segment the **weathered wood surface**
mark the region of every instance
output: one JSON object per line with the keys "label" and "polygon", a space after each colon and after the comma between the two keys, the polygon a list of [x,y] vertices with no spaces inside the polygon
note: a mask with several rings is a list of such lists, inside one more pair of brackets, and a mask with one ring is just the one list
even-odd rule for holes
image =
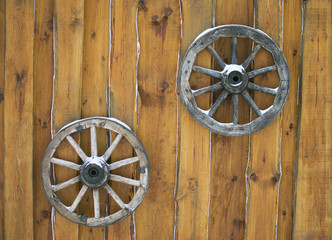
{"label": "weathered wood surface", "polygon": [[[55,36],[54,43],[55,47],[54,51],[55,57],[55,74],[53,94],[53,131],[56,132],[63,126],[74,120],[81,118],[81,97],[83,66],[83,50],[84,28],[84,2],[80,0],[70,2],[62,0],[55,0],[54,11],[54,18]],[[53,221],[55,239],[78,239],[79,235],[79,226],[70,222],[55,212],[55,216]],[[79,161],[76,153],[73,149],[70,144],[66,142],[57,156],[62,159],[70,159]],[[61,199],[69,205],[78,193],[78,185],[65,193],[59,194]],[[56,179],[67,180],[74,176],[72,172],[68,169],[61,169],[61,172],[56,167]],[[79,135],[75,135],[75,140],[79,142]]]}
{"label": "weathered wood surface", "polygon": [[0,239],[4,239],[4,161],[2,160],[4,157],[4,98],[5,76],[5,17],[6,19],[5,12],[5,1],[0,1]]}
{"label": "weathered wood surface", "polygon": [[[137,62],[138,58],[137,31],[137,1],[112,1],[111,10],[111,43],[110,70],[110,116],[118,119],[124,122],[133,130],[137,128],[137,118],[138,112],[136,88],[137,80]],[[107,239],[135,239],[135,216],[133,215],[108,228]],[[120,144],[112,156],[112,161],[121,159],[132,156],[132,148],[126,144]],[[124,186],[114,185],[113,189],[125,202],[129,201],[132,188],[128,185]],[[120,169],[115,173],[130,177],[133,169],[127,167]],[[117,211],[118,205],[111,201],[110,208],[111,211]]]}
{"label": "weathered wood surface", "polygon": [[[108,0],[100,1],[85,1],[84,6],[84,35],[83,58],[83,72],[81,102],[82,106],[82,118],[97,116],[107,116],[107,92],[109,85],[109,20],[110,6]],[[104,227],[97,228],[91,227],[80,226],[79,231],[79,239],[104,239],[105,231]],[[79,206],[80,210],[90,216],[94,216],[94,210],[92,190],[88,190],[81,202]],[[98,127],[96,131],[97,139],[97,148],[99,157],[106,151],[106,131],[101,131]],[[90,131],[82,132],[81,142],[81,146],[85,151],[91,155],[90,146],[91,144]],[[106,201],[107,195],[103,188],[99,192],[101,217],[105,216],[106,208]]]}
{"label": "weathered wood surface", "polygon": [[314,1],[310,0],[304,2],[304,21],[302,63],[302,78],[300,90],[302,95],[299,105],[301,110],[299,117],[299,139],[295,178],[295,203],[293,239],[297,240],[304,239],[332,239],[332,223],[331,170],[332,144],[331,139],[332,129],[331,125],[332,107],[332,85],[331,81],[332,69],[331,65],[332,63],[332,23],[331,14],[332,2],[326,0]]}
{"label": "weathered wood surface", "polygon": [[[191,116],[182,103],[179,96],[178,111],[178,129],[179,133],[177,170],[176,203],[176,212],[175,239],[206,239],[208,232],[209,197],[210,165],[210,132],[197,123]],[[183,0],[181,7],[181,19],[182,23],[181,27],[182,41],[180,51],[180,61],[181,61],[189,46],[196,37],[204,30],[212,27],[213,17],[211,14],[213,10],[213,2],[195,2]],[[211,81],[210,77],[199,73],[191,75],[191,83],[199,88],[209,85]],[[212,57],[207,51],[196,57],[196,65],[211,69]],[[198,104],[204,109],[209,108],[211,95],[207,94],[200,96],[197,100]]]}
{"label": "weathered wood surface", "polygon": [[5,24],[5,58],[4,121],[4,155],[3,159],[4,183],[4,239],[33,239],[33,133],[33,55],[34,25],[34,1],[30,0],[24,1],[5,1],[6,8],[5,13],[6,17]]}
{"label": "weathered wood surface", "polygon": [[[24,0],[20,1],[0,1],[0,239],[52,239],[52,230],[56,239],[244,239],[332,239],[331,172],[331,28],[331,2],[327,0],[304,0],[303,25],[303,41],[301,47],[302,14],[301,1],[290,0],[278,1],[232,1],[219,0],[203,2],[182,0],[155,1],[151,0],[106,1],[60,0],[35,1]],[[236,23],[257,27],[267,33],[282,48],[290,68],[291,80],[289,96],[282,114],[267,127],[251,136],[250,146],[248,137],[228,137],[212,134],[192,119],[177,96],[177,73],[181,59],[188,46],[200,32],[211,26]],[[89,228],[73,224],[56,213],[53,219],[51,209],[42,189],[40,177],[41,158],[53,133],[69,122],[84,117],[107,114],[122,120],[134,130],[146,148],[151,163],[151,183],[147,195],[134,215],[112,226],[104,228]],[[215,48],[226,61],[230,61],[230,40],[216,42]],[[227,100],[217,113],[217,118],[231,120],[231,100]],[[241,40],[238,44],[238,59],[243,60],[251,52],[251,45]],[[270,65],[271,60],[261,52],[253,64],[255,69]],[[120,144],[111,161],[133,154],[127,147]],[[77,155],[70,146],[65,144],[59,157],[75,159]],[[212,67],[211,55],[203,53],[197,60],[201,66]],[[263,108],[271,103],[272,99],[255,93],[254,98]],[[240,121],[249,119],[249,112],[240,96]],[[83,148],[89,147],[89,136],[73,135]],[[117,191],[126,199],[132,198],[132,189],[118,187]],[[195,72],[196,85],[209,83],[210,79]],[[199,104],[209,108],[211,95],[198,98]],[[255,80],[260,83],[276,79],[276,74],[272,73]],[[69,179],[71,173],[56,169],[57,179]],[[82,202],[78,208],[89,213],[92,202]],[[66,197],[71,200],[78,193],[74,188]],[[101,136],[101,153],[107,145]],[[132,174],[135,168],[127,169],[122,174]],[[245,176],[249,150],[250,152],[247,173],[247,183]],[[105,100],[110,93],[110,104]],[[55,80],[53,86],[53,72],[55,68]],[[246,206],[246,189],[249,198]],[[53,34],[53,10],[55,15]],[[110,199],[111,208],[116,208]]]}
{"label": "weathered wood surface", "polygon": [[[279,186],[281,179],[280,150],[282,116],[280,114],[271,124],[251,136],[250,145],[250,151],[247,169],[247,209],[245,239],[274,239],[276,235],[277,227],[278,212]],[[278,45],[282,47],[282,1],[269,0],[265,1],[259,0],[255,2],[255,27],[267,33]],[[273,65],[272,59],[264,52],[262,52],[255,58],[254,69],[257,69],[268,66]],[[255,92],[254,95],[254,100],[258,106],[262,109],[269,107],[272,103],[273,99],[269,96]],[[259,85],[263,85],[267,77],[270,84],[274,82],[274,86],[278,85],[279,79],[275,71],[267,75],[257,77],[254,81]]]}
{"label": "weathered wood surface", "polygon": [[35,2],[35,30],[34,53],[34,123],[33,162],[34,166],[33,169],[34,173],[33,178],[34,183],[33,187],[34,201],[34,237],[37,239],[50,239],[52,235],[51,213],[52,209],[44,193],[40,174],[35,174],[41,172],[41,162],[46,148],[51,139],[51,114],[53,87],[54,62],[53,47],[53,22],[54,0],[39,0]]}
{"label": "weathered wood surface", "polygon": [[149,189],[141,205],[137,210],[135,215],[136,229],[136,235],[137,239],[172,239],[174,234],[174,220],[175,216],[174,193],[176,169],[177,141],[177,97],[175,93],[176,89],[176,80],[180,34],[180,13],[179,2],[175,0],[169,0],[165,1],[139,1],[137,22],[140,46],[140,53],[138,67],[138,91],[141,103],[139,110],[139,114],[137,134],[144,146],[149,157],[151,173]]}
{"label": "weathered wood surface", "polygon": [[[243,239],[245,226],[246,196],[245,174],[248,157],[249,141],[249,136],[235,137],[224,136],[212,133],[211,138],[211,179],[209,225],[209,239]],[[242,1],[236,1],[216,0],[215,19],[215,26],[227,24],[240,24],[252,26],[253,20],[253,2],[249,1],[245,8]],[[215,44],[215,48],[221,56],[226,62],[230,63],[231,50],[230,41],[225,39]],[[243,62],[249,55],[251,51],[251,43],[247,39],[244,41],[238,40],[238,48],[237,52],[239,63]],[[216,114],[216,119],[226,120],[232,122],[232,102],[230,98]],[[239,101],[239,123],[249,122],[249,108],[247,103],[240,96]],[[239,12],[233,11],[235,7]]]}
{"label": "weathered wood surface", "polygon": [[297,119],[298,84],[298,80],[300,77],[300,57],[301,47],[300,43],[301,39],[302,23],[302,17],[301,2],[296,0],[284,1],[283,49],[283,52],[287,60],[290,72],[290,87],[288,99],[283,109],[282,124],[282,138],[280,155],[282,172],[282,177],[280,185],[278,213],[278,226],[277,239],[291,239],[293,218],[293,190],[294,162],[296,149],[297,129]]}

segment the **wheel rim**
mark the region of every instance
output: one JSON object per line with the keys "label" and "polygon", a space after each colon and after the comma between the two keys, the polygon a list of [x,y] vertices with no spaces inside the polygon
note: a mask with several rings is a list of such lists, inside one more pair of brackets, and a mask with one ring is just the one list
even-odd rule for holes
{"label": "wheel rim", "polygon": [[[288,66],[283,54],[279,48],[270,37],[261,31],[250,27],[239,25],[225,25],[209,29],[200,34],[189,47],[182,61],[179,76],[179,89],[182,100],[185,106],[194,119],[202,125],[212,131],[219,134],[230,136],[238,136],[247,135],[256,132],[271,123],[281,111],[284,105],[288,95],[290,78]],[[238,124],[238,100],[240,94],[256,113],[259,117],[248,123],[244,124]],[[257,44],[253,51],[242,64],[238,64],[237,55],[237,38],[247,38],[251,39]],[[258,54],[261,48],[267,50],[273,57],[274,65],[255,70],[248,72],[246,70],[250,64]],[[222,103],[228,96],[232,96],[232,123],[223,123],[214,119],[213,116]],[[211,45],[220,38],[231,38],[231,64],[226,64]],[[221,81],[206,87],[194,90],[191,87],[189,81],[192,71],[198,72],[220,80]],[[223,71],[213,70],[194,65],[197,54],[206,48]],[[262,87],[249,81],[256,77],[275,70],[277,71],[279,78],[279,84],[277,88]],[[273,104],[268,108],[264,110],[259,109],[255,102],[247,91],[249,89],[255,91],[262,92],[274,96]],[[222,89],[221,93],[209,110],[202,110],[197,105],[195,97]]]}
{"label": "wheel rim", "polygon": [[[65,126],[55,135],[45,152],[42,163],[42,179],[44,190],[49,201],[61,215],[73,222],[89,226],[103,226],[112,224],[121,220],[133,213],[142,201],[146,193],[149,183],[149,162],[144,148],[142,144],[128,126],[116,119],[99,117],[89,118],[76,121]],[[53,157],[56,151],[61,142],[66,139],[69,142],[82,161],[82,165],[66,160],[60,159]],[[52,184],[51,177],[51,164],[58,165],[73,169],[77,171],[77,176],[59,184]],[[118,134],[102,156],[98,156],[97,143],[96,128],[103,128]],[[131,145],[137,156],[120,160],[112,163],[108,163],[112,153],[122,139],[127,140]],[[114,200],[121,209],[115,213],[102,217],[100,214],[100,204],[99,193],[103,188]],[[112,181],[128,184],[137,188],[131,201],[125,204],[108,183]],[[93,193],[94,217],[88,217],[84,214],[77,214],[75,211],[85,194],[90,187]],[[70,135],[84,129],[90,129],[91,145],[91,156],[87,156],[77,143]],[[57,191],[79,183],[83,183],[77,195],[70,206],[66,206],[57,195]],[[139,180],[132,179],[110,173],[111,171],[134,163],[139,163],[140,167],[140,176]]]}

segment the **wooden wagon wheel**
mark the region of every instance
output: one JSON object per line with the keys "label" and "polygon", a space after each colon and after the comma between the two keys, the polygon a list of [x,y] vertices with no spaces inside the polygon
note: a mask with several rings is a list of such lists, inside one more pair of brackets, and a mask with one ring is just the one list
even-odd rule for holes
{"label": "wooden wagon wheel", "polygon": [[[288,66],[283,53],[270,37],[261,31],[247,26],[237,25],[225,25],[209,29],[200,34],[189,47],[182,61],[179,76],[179,89],[182,100],[185,106],[194,119],[202,125],[212,131],[219,134],[230,136],[239,136],[251,134],[263,128],[273,121],[281,111],[284,105],[288,95],[290,78]],[[245,100],[256,113],[259,117],[248,123],[244,124],[238,124],[238,109],[239,95],[242,95]],[[274,65],[247,72],[246,70],[262,47],[272,54]],[[237,55],[237,38],[250,38],[257,44],[252,52],[242,64],[238,64]],[[212,45],[218,38],[231,38],[231,64],[226,64],[214,49]],[[211,85],[200,89],[193,90],[190,85],[189,81],[192,71],[198,72],[212,77],[221,81]],[[232,96],[232,123],[223,123],[214,119],[213,116],[222,103],[228,96]],[[250,81],[257,76],[276,70],[280,81],[278,87],[274,88],[262,87]],[[209,69],[194,65],[197,54],[207,47],[207,49],[221,69],[221,71]],[[274,96],[274,102],[269,108],[262,110],[258,107],[248,92],[248,89],[265,93]],[[197,105],[195,97],[207,93],[211,92],[221,90],[221,93],[209,110],[200,109]]]}
{"label": "wooden wagon wheel", "polygon": [[[47,197],[50,202],[61,215],[73,222],[89,226],[102,226],[112,224],[130,215],[139,205],[142,201],[147,190],[149,182],[149,161],[143,146],[136,136],[127,125],[113,118],[95,117],[79,120],[71,123],[62,128],[55,136],[47,148],[42,161],[42,180],[44,189]],[[107,163],[112,153],[122,138],[126,139],[131,145],[136,153],[136,156],[111,163]],[[100,205],[99,192],[101,189],[105,190],[115,201],[119,205],[121,209],[113,214],[103,217],[100,216]],[[65,138],[77,153],[82,161],[82,165],[70,161],[56,158],[54,154],[60,144]],[[98,155],[97,144],[96,128],[103,128],[118,134],[103,155]],[[136,186],[137,190],[132,199],[128,204],[124,203],[118,195],[113,190],[109,184],[109,181],[114,181]],[[63,166],[77,171],[77,176],[66,181],[56,184],[52,184],[51,177],[51,164]],[[88,188],[93,188],[94,217],[88,217],[84,214],[78,214],[74,212],[82,199]],[[56,192],[79,182],[83,184],[80,191],[71,205],[67,206],[61,202]],[[87,156],[70,134],[84,129],[90,129],[91,145],[91,156]],[[140,169],[140,176],[139,180],[128,178],[121,176],[112,174],[111,171],[116,169],[139,161]]]}

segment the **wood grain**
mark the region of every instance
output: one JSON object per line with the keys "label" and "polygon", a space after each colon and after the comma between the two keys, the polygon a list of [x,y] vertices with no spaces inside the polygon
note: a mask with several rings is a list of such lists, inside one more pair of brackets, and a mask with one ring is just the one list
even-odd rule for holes
{"label": "wood grain", "polygon": [[0,4],[0,159],[1,157],[0,164],[0,239],[4,239],[4,169],[4,160],[3,162],[4,156],[4,97],[5,75],[5,1],[1,1]]}
{"label": "wood grain", "polygon": [[[103,0],[99,1],[85,1],[84,8],[84,50],[82,92],[82,118],[98,116],[107,116],[107,93],[109,82],[109,6],[109,1]],[[105,231],[105,227],[86,227],[81,225],[79,228],[79,239],[104,239]],[[80,209],[90,216],[94,216],[93,199],[92,192],[90,189],[80,204]],[[106,131],[101,131],[98,127],[96,131],[97,137],[98,155],[101,156],[106,150]],[[81,147],[91,154],[90,149],[90,131],[82,132]],[[106,199],[106,191],[99,189],[101,217],[105,217]]]}
{"label": "wood grain", "polygon": [[172,239],[174,234],[174,192],[176,169],[177,115],[177,97],[175,93],[176,85],[176,78],[180,32],[180,21],[179,2],[175,0],[159,1],[140,1],[138,16],[138,28],[141,50],[138,67],[138,88],[141,104],[139,118],[139,124],[137,132],[139,138],[145,147],[150,163],[150,185],[147,193],[141,205],[137,210],[135,215],[137,239]]}
{"label": "wood grain", "polygon": [[[81,100],[83,53],[84,23],[84,2],[79,0],[75,1],[55,0],[55,6],[54,11],[55,17],[55,21],[54,25],[55,29],[55,76],[54,89],[53,122],[54,132],[58,131],[64,125],[81,118]],[[79,226],[65,219],[57,213],[55,213],[54,230],[56,239],[78,239]],[[63,159],[78,160],[78,156],[68,143],[64,141],[64,146],[60,150],[58,157]],[[57,179],[70,179],[71,173],[67,168],[58,172],[56,167],[56,175]],[[78,185],[76,191],[67,192],[60,196],[63,202],[67,202],[74,198],[78,192]],[[77,134],[74,140],[79,141]]]}
{"label": "wood grain", "polygon": [[[245,212],[246,196],[245,173],[248,156],[249,140],[249,136],[237,137],[228,137],[212,133],[211,138],[211,193],[209,221],[209,239],[243,239],[245,226]],[[215,26],[227,24],[239,24],[252,26],[253,20],[253,1],[248,1],[244,7],[242,1],[233,1],[217,0],[215,11]],[[251,51],[251,43],[248,38],[243,40],[238,39],[238,48],[237,52],[239,63],[240,64],[248,57]],[[215,48],[222,58],[228,63],[230,63],[231,50],[230,41],[223,39],[215,44]],[[216,119],[223,121],[232,121],[232,102],[230,97],[216,114]],[[240,96],[239,101],[239,123],[249,122],[249,106]]]}
{"label": "wood grain", "polygon": [[[147,195],[135,214],[109,227],[89,228],[71,223],[56,213],[53,224],[55,239],[258,239],[332,239],[331,166],[331,125],[332,25],[331,14],[332,4],[330,0],[303,0],[304,12],[303,41],[301,47],[302,15],[301,0],[257,0],[244,3],[240,0],[191,1],[183,0],[68,1],[60,0],[0,0],[0,239],[52,239],[51,207],[44,194],[40,177],[41,159],[52,134],[71,121],[85,117],[110,115],[123,121],[135,131],[146,148],[151,166],[151,182]],[[278,116],[270,125],[251,136],[250,146],[248,137],[229,137],[213,134],[192,119],[177,96],[177,71],[188,46],[200,32],[214,25],[238,23],[251,26],[253,22],[255,16],[255,27],[264,31],[282,48],[291,72],[290,92],[282,116]],[[230,62],[230,40],[216,42],[215,48],[226,62]],[[231,100],[227,99],[216,113],[216,119],[231,120]],[[69,144],[64,143],[57,156],[79,162],[78,157]],[[239,63],[251,52],[251,44],[241,39],[237,42]],[[112,156],[112,161],[132,155],[132,149],[121,143]],[[271,59],[261,51],[253,64],[254,69],[271,65]],[[133,195],[133,189],[114,184],[114,189],[127,202]],[[207,51],[197,57],[197,65],[211,68],[213,63]],[[91,194],[80,203],[79,211],[93,214]],[[72,135],[84,149],[89,149],[89,133]],[[254,100],[263,108],[270,104],[272,98],[254,92]],[[211,79],[195,73],[191,82],[198,86],[211,83]],[[218,96],[218,91],[214,96],[207,94],[197,98],[200,106],[209,107],[213,98]],[[248,105],[240,98],[240,122],[249,119]],[[100,154],[106,149],[106,132],[97,135]],[[277,82],[275,73],[255,79],[256,83]],[[56,171],[58,181],[70,178],[72,171],[63,171],[60,166]],[[66,201],[77,195],[78,188],[59,195]],[[133,176],[134,165],[130,168],[115,170],[123,175]],[[138,52],[136,25],[139,29],[140,56]],[[119,208],[110,201],[110,211]],[[246,210],[246,185],[248,197]],[[55,28],[53,37],[53,14]],[[109,29],[111,23],[111,40]]]}
{"label": "wood grain", "polygon": [[[179,139],[178,148],[179,150],[176,197],[176,220],[175,239],[202,239],[206,238],[207,234],[209,206],[209,189],[210,167],[210,132],[194,120],[183,105],[180,100],[178,104],[179,118]],[[180,60],[182,59],[192,41],[196,38],[196,36],[206,29],[212,27],[213,15],[212,17],[213,7],[212,1],[202,3],[182,0],[182,32],[183,36],[181,50]],[[197,89],[210,84],[212,78],[199,74],[193,74],[191,78],[191,84],[197,86]],[[211,55],[205,52],[200,55],[196,58],[197,65],[202,67],[211,68],[212,60]],[[207,108],[210,104],[210,94],[206,94],[197,99],[198,104]]]}
{"label": "wood grain", "polygon": [[296,170],[295,203],[293,239],[297,240],[302,239],[332,239],[332,209],[331,186],[331,167],[332,146],[331,139],[332,130],[331,126],[332,106],[332,89],[331,78],[332,70],[331,66],[332,60],[331,54],[332,50],[332,21],[331,16],[332,2],[325,0],[314,1],[308,0],[304,4],[303,60],[302,73],[302,79],[300,90],[302,94],[300,104],[301,112],[299,125],[299,138],[300,136]]}
{"label": "wood grain", "polygon": [[[245,235],[245,239],[274,239],[276,235],[276,228],[278,212],[277,211],[278,207],[279,187],[281,175],[280,157],[281,123],[281,114],[270,125],[251,136],[250,153],[247,171],[247,221]],[[272,0],[264,1],[257,0],[255,3],[255,18],[256,28],[260,29],[269,35],[279,46],[282,45],[282,1],[276,1]],[[255,70],[267,66],[272,65],[272,61],[268,53],[262,52],[255,58]],[[264,109],[271,105],[273,99],[267,98],[265,95],[255,92],[254,99],[257,105]],[[273,73],[255,78],[255,83],[261,85],[267,80],[272,85],[276,85],[279,81],[277,74]]]}
{"label": "wood grain", "polygon": [[48,144],[51,140],[51,114],[53,87],[54,62],[53,49],[53,20],[54,0],[37,0],[35,3],[35,29],[34,52],[34,126],[34,133],[33,153],[34,165],[33,169],[34,173],[33,177],[34,185],[34,237],[37,239],[51,239],[52,234],[51,215],[51,206],[45,196],[40,175],[41,169],[41,165],[44,152]]}
{"label": "wood grain", "polygon": [[5,24],[6,34],[5,39],[6,43],[5,48],[5,73],[4,110],[4,179],[4,211],[5,217],[4,239],[33,239],[33,181],[32,177],[33,171],[33,128],[31,127],[33,124],[33,61],[34,1],[30,0],[24,1],[6,1],[6,20]]}
{"label": "wood grain", "polygon": [[[136,94],[137,68],[136,64],[137,60],[137,38],[136,27],[137,1],[129,0],[131,1],[112,1],[111,12],[111,41],[112,45],[111,49],[110,68],[110,116],[118,119],[124,122],[133,130],[136,128],[137,124]],[[109,227],[107,239],[135,239],[135,234],[134,215],[128,217],[120,222]],[[112,161],[123,159],[133,155],[132,147],[128,144],[120,144],[112,155]],[[128,185],[119,185],[113,184],[114,191],[120,196],[122,200],[128,203],[131,196],[132,187]],[[129,166],[116,171],[115,173],[123,176],[132,177],[132,170]],[[114,212],[119,209],[118,205],[111,201],[110,211]]]}
{"label": "wood grain", "polygon": [[296,148],[297,128],[297,118],[298,80],[300,76],[300,54],[301,48],[300,44],[302,25],[302,9],[300,1],[292,0],[288,0],[284,2],[284,22],[283,33],[283,52],[288,62],[290,73],[290,88],[289,95],[283,110],[282,133],[281,152],[280,152],[282,172],[282,179],[280,185],[278,216],[278,240],[291,239],[293,216],[293,192],[294,160]]}

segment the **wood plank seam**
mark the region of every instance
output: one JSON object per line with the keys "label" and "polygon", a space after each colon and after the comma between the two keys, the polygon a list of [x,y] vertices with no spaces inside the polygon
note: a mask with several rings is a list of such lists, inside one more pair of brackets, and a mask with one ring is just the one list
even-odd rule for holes
{"label": "wood plank seam", "polygon": [[[138,68],[138,89],[141,100],[141,105],[139,117],[139,121],[138,136],[146,147],[146,150],[149,156],[151,169],[150,184],[148,192],[143,202],[135,214],[136,220],[137,239],[143,239],[172,238],[174,234],[174,199],[172,199],[174,192],[174,184],[176,149],[176,97],[174,93],[175,82],[174,77],[176,73],[176,64],[177,60],[179,20],[178,15],[178,0],[171,0],[166,2],[148,1],[139,1],[138,26],[141,47],[139,67]],[[152,223],[150,221],[154,222],[154,227],[149,231],[144,231],[144,225]],[[163,223],[156,220],[160,214],[165,214]],[[148,66],[154,66],[152,69]],[[158,204],[154,203],[158,200]]]}
{"label": "wood plank seam", "polygon": [[[211,192],[209,224],[209,239],[214,239],[218,238],[225,239],[243,239],[245,227],[246,215],[246,184],[246,172],[248,165],[249,136],[231,137],[218,135],[213,133],[212,138],[211,183]],[[249,1],[245,3],[242,1],[227,1],[217,0],[215,10],[215,25],[238,24],[248,26],[253,26],[253,1]],[[223,61],[231,63],[231,49],[232,41],[226,38],[222,38],[215,42],[214,48],[220,55]],[[254,50],[249,39],[244,38],[237,39],[237,57],[240,62],[244,61],[250,54]],[[217,113],[217,117],[225,122],[232,122],[232,101],[227,101],[219,113]],[[240,117],[238,120],[242,123],[251,121],[250,116],[250,109],[247,103],[240,97],[239,100],[240,107],[239,108]],[[234,8],[239,10],[234,13]]]}
{"label": "wood plank seam", "polygon": [[35,174],[41,172],[41,167],[43,155],[48,143],[51,139],[51,134],[52,130],[51,125],[52,90],[54,73],[53,38],[53,9],[54,5],[53,0],[41,1],[37,0],[35,3],[35,18],[34,57],[34,102],[40,104],[34,104],[34,141],[33,145],[34,163],[34,173],[33,177],[34,185],[34,237],[38,239],[48,239],[52,237],[52,225],[51,220],[52,212],[52,208],[44,194],[40,174]]}
{"label": "wood plank seam", "polygon": [[178,239],[177,228],[177,217],[178,205],[176,200],[176,196],[178,183],[179,159],[179,108],[179,104],[181,104],[179,100],[178,82],[179,76],[180,60],[181,54],[181,50],[183,35],[182,37],[183,31],[183,23],[182,14],[183,16],[182,7],[182,1],[178,0],[179,11],[180,29],[180,33],[178,47],[177,69],[176,72],[176,82],[174,91],[176,95],[177,100],[176,125],[176,161],[175,172],[174,193],[173,195],[174,199],[174,227],[173,238],[174,240]]}
{"label": "wood plank seam", "polygon": [[[138,5],[134,4],[134,1],[127,1],[123,2],[112,2],[111,6],[110,29],[111,48],[110,59],[110,93],[109,116],[115,117],[129,125],[135,133],[138,129],[138,124],[140,117],[140,98],[137,81],[140,49],[140,44],[139,40],[137,19],[138,15]],[[131,216],[115,225],[108,227],[107,239],[112,236],[123,239],[135,239],[137,234],[136,227],[137,223],[136,218],[136,211]],[[114,189],[119,192],[127,199],[132,199],[134,188],[122,189]],[[133,165],[132,168],[125,170],[125,174],[131,174],[135,179],[137,170]],[[122,147],[121,153],[129,155],[131,150],[124,147]],[[112,157],[120,157],[119,153]],[[125,95],[126,100],[123,99]]]}
{"label": "wood plank seam", "polygon": [[[282,116],[280,115],[266,128],[254,134],[250,139],[250,151],[247,178],[247,201],[246,228],[245,239],[277,238],[277,223],[281,176],[282,172],[281,166],[280,151],[282,136],[280,130],[282,122]],[[274,39],[274,41],[282,47],[282,39],[283,1],[276,2],[270,1],[266,2],[255,0],[255,6],[254,10],[255,18],[255,27],[264,31]],[[271,61],[268,56],[263,54],[256,59],[255,63],[256,67]],[[262,150],[256,148],[260,142],[265,140],[272,143],[272,148],[266,148],[266,146],[261,146]],[[267,105],[268,101],[264,99],[264,101],[257,94],[258,103]],[[272,213],[268,214],[260,211],[258,205],[262,208],[268,208]],[[256,229],[264,222],[267,226],[260,231]],[[276,77],[271,76],[271,81],[276,83]],[[267,129],[270,129],[270,135],[266,134]],[[262,81],[259,78],[255,81]],[[269,190],[269,194],[265,193]],[[263,194],[265,199],[263,200]],[[258,211],[255,211],[256,207]]]}
{"label": "wood plank seam", "polygon": [[3,1],[5,5],[5,54],[4,103],[4,155],[3,160],[4,184],[4,229],[2,234],[4,234],[4,239],[17,239],[21,238],[32,239],[34,235],[33,232],[33,181],[32,177],[33,173],[33,78],[34,71],[33,66],[34,32],[34,6],[33,1]]}
{"label": "wood plank seam", "polygon": [[283,10],[283,51],[290,70],[290,89],[288,99],[283,110],[283,120],[282,125],[283,131],[281,152],[283,179],[280,186],[280,193],[278,213],[278,233],[277,238],[281,240],[284,239],[290,239],[292,234],[293,204],[292,206],[294,190],[294,164],[295,160],[297,135],[296,130],[298,127],[298,109],[297,100],[299,96],[298,89],[298,81],[300,73],[301,64],[300,62],[301,48],[300,44],[301,39],[302,21],[302,9],[300,1],[284,1]]}
{"label": "wood plank seam", "polygon": [[[55,35],[54,43],[55,69],[54,92],[53,115],[53,124],[54,132],[59,130],[63,126],[71,121],[81,118],[81,99],[82,81],[83,59],[84,22],[84,1],[79,0],[70,2],[61,0],[54,0],[54,25]],[[65,219],[55,211],[53,224],[54,228],[54,238],[65,238],[78,239],[79,235],[79,226]],[[76,154],[66,141],[63,146],[57,153],[58,156],[68,158],[74,161],[79,161]],[[70,203],[77,194],[78,186],[72,186],[74,191],[64,194],[66,190],[59,193],[59,198],[63,201]],[[56,177],[58,181],[63,181],[65,177],[69,177],[75,173],[66,170],[55,167]],[[80,135],[76,135],[75,140],[79,142]]]}

